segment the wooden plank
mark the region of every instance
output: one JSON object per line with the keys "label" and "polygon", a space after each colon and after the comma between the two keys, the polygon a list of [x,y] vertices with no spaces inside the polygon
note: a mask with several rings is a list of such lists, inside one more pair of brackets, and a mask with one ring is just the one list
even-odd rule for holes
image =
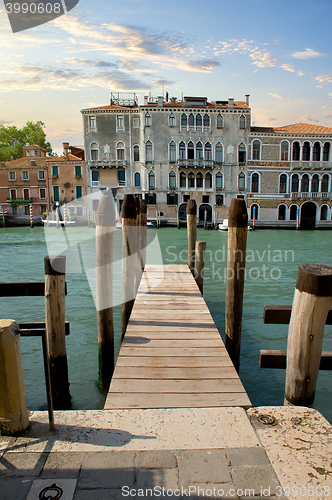
{"label": "wooden plank", "polygon": [[152,339],[144,336],[138,337],[126,336],[123,342],[123,346],[129,346],[144,345],[149,348],[183,348],[181,347],[190,348],[208,348],[212,347],[221,348],[220,344],[219,339],[205,339],[204,341],[200,340],[188,339],[175,340],[165,339]]}
{"label": "wooden plank", "polygon": [[[177,328],[173,330],[150,330],[148,334],[149,339],[179,340],[190,339],[197,340],[201,340],[202,346],[206,339],[216,339],[216,333],[208,330],[200,330],[196,331],[191,329],[183,330]],[[139,338],[143,336],[144,338],[144,332],[140,329],[135,330],[131,329],[129,337]]]}
{"label": "wooden plank", "polygon": [[237,378],[223,379],[210,379],[206,380],[196,379],[189,380],[153,379],[124,379],[120,378],[114,379],[111,388],[110,393],[142,392],[146,394],[151,393],[228,393],[241,392],[243,391],[243,387],[239,379],[234,375]]}
{"label": "wooden plank", "polygon": [[[269,324],[289,324],[291,313],[292,305],[264,305],[263,319],[264,323]],[[332,325],[332,310],[331,308],[328,314],[325,325]]]}
{"label": "wooden plank", "polygon": [[[40,336],[45,334],[46,328],[45,322],[19,322],[18,325],[20,329],[20,332],[19,332],[21,336]],[[70,324],[67,320],[65,323],[65,335],[69,335],[70,333]]]}
{"label": "wooden plank", "polygon": [[194,367],[187,367],[173,368],[168,366],[164,367],[155,367],[139,366],[141,367],[118,366],[113,378],[142,379],[174,379],[183,380],[192,379],[190,380],[199,379],[217,379],[236,378],[236,371],[233,366],[219,367],[202,367],[198,366]]}
{"label": "wooden plank", "polygon": [[217,357],[228,356],[227,350],[223,347],[215,348],[181,348],[181,351],[177,348],[157,348],[137,347],[129,347],[124,345],[121,349],[122,353],[120,354],[127,356],[141,356],[145,357],[150,356],[208,356]]}
{"label": "wooden plank", "polygon": [[115,394],[109,393],[107,397],[104,409],[120,409],[141,408],[145,409],[152,408],[176,408],[209,407],[223,407],[240,406],[246,409],[251,407],[250,400],[245,392],[237,393],[215,393],[193,394],[170,394],[166,393],[156,394],[135,393],[124,393]]}
{"label": "wooden plank", "polygon": [[216,367],[233,366],[229,357],[225,356],[216,357],[206,356],[189,357],[187,356],[150,356],[146,357],[121,355],[118,358],[114,375],[116,378],[117,369],[122,366],[127,367],[131,366],[140,367],[138,366],[149,367],[195,367],[199,367],[203,368],[208,367]]}
{"label": "wooden plank", "polygon": [[[271,368],[286,369],[286,361],[287,355],[286,351],[280,350],[261,350],[259,363],[261,368]],[[332,370],[332,352],[323,351],[321,357],[319,369],[322,370]]]}

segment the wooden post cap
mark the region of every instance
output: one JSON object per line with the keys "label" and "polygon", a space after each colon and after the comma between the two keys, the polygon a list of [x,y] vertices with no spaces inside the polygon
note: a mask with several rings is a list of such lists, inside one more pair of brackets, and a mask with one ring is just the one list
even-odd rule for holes
{"label": "wooden post cap", "polygon": [[297,280],[296,285],[296,289],[317,296],[323,297],[327,297],[332,296],[332,267],[324,265],[308,263],[307,264],[303,264],[299,267]]}
{"label": "wooden post cap", "polygon": [[147,208],[146,201],[144,200],[140,200],[140,213],[145,214],[147,213]]}
{"label": "wooden post cap", "polygon": [[188,200],[186,210],[188,215],[189,214],[196,215],[197,209],[196,201],[192,199],[190,200]]}
{"label": "wooden post cap", "polygon": [[136,209],[136,214],[137,216],[140,215],[141,211],[140,213],[140,200],[136,195],[134,198]]}
{"label": "wooden post cap", "polygon": [[112,191],[106,190],[103,194],[99,202],[98,207],[96,213],[96,226],[111,227],[115,225],[115,216]]}
{"label": "wooden post cap", "polygon": [[246,205],[244,199],[238,198],[233,198],[231,202],[229,211],[228,220],[228,227],[247,227],[248,223],[248,217]]}
{"label": "wooden post cap", "polygon": [[66,257],[62,255],[58,255],[60,256],[47,256],[44,258],[45,272],[46,275],[64,275],[65,273],[66,261]]}
{"label": "wooden post cap", "polygon": [[122,206],[122,218],[135,219],[136,219],[136,203],[133,195],[131,194],[127,194],[124,196],[124,200]]}

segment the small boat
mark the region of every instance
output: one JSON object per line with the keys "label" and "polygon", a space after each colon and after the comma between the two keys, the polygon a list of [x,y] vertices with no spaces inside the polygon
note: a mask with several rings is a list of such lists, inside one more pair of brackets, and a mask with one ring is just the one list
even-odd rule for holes
{"label": "small boat", "polygon": [[218,229],[224,231],[228,231],[228,219],[224,219],[222,223],[218,225]]}
{"label": "small boat", "polygon": [[70,221],[58,220],[60,221],[52,220],[42,219],[42,222],[44,226],[64,226],[76,224],[76,221]]}
{"label": "small boat", "polygon": [[[116,224],[116,228],[121,229],[122,229],[122,219],[120,219]],[[149,221],[147,223],[147,227],[155,227],[153,223]]]}

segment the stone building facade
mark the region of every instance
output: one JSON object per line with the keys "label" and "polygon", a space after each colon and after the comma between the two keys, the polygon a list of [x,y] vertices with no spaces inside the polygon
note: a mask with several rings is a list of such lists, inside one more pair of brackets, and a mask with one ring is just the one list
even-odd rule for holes
{"label": "stone building facade", "polygon": [[154,220],[159,212],[170,222],[184,219],[187,199],[195,199],[198,206],[198,219],[218,221],[226,217],[232,198],[240,194],[247,200],[249,219],[262,226],[294,226],[297,222],[297,206],[303,225],[327,226],[331,224],[331,153],[332,129],[318,126],[299,124],[282,127],[252,127],[248,94],[244,100],[209,101],[204,97],[185,97],[181,100],[160,97],[156,98],[146,97],[140,106],[135,95],[111,94],[110,104],[82,110],[83,119],[89,210],[96,210],[102,189],[111,188],[116,199],[119,218],[124,194],[131,193],[145,199],[148,207],[148,217]]}

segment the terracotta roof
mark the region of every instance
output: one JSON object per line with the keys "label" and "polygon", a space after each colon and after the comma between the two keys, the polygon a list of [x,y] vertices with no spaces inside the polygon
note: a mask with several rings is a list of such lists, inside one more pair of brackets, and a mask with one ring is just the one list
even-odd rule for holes
{"label": "terracotta roof", "polygon": [[313,134],[323,135],[332,134],[332,128],[315,125],[308,124],[304,123],[299,123],[290,125],[278,127],[251,127],[251,132],[264,133],[276,133],[308,135]]}
{"label": "terracotta roof", "polygon": [[57,163],[61,162],[72,161],[80,162],[84,161],[80,158],[76,156],[69,153],[67,159],[64,155],[57,157],[50,157],[45,160],[48,162]]}
{"label": "terracotta roof", "polygon": [[5,166],[8,167],[14,168],[19,167],[23,167],[27,168],[31,167],[31,160],[35,162],[35,166],[45,166],[47,157],[28,157],[26,158],[21,158],[14,160],[12,160],[5,162]]}
{"label": "terracotta roof", "polygon": [[127,109],[138,108],[138,106],[137,105],[133,106],[127,106],[109,105],[104,105],[106,106],[102,106],[89,108],[82,109],[81,112],[86,111],[100,110],[115,109]]}

